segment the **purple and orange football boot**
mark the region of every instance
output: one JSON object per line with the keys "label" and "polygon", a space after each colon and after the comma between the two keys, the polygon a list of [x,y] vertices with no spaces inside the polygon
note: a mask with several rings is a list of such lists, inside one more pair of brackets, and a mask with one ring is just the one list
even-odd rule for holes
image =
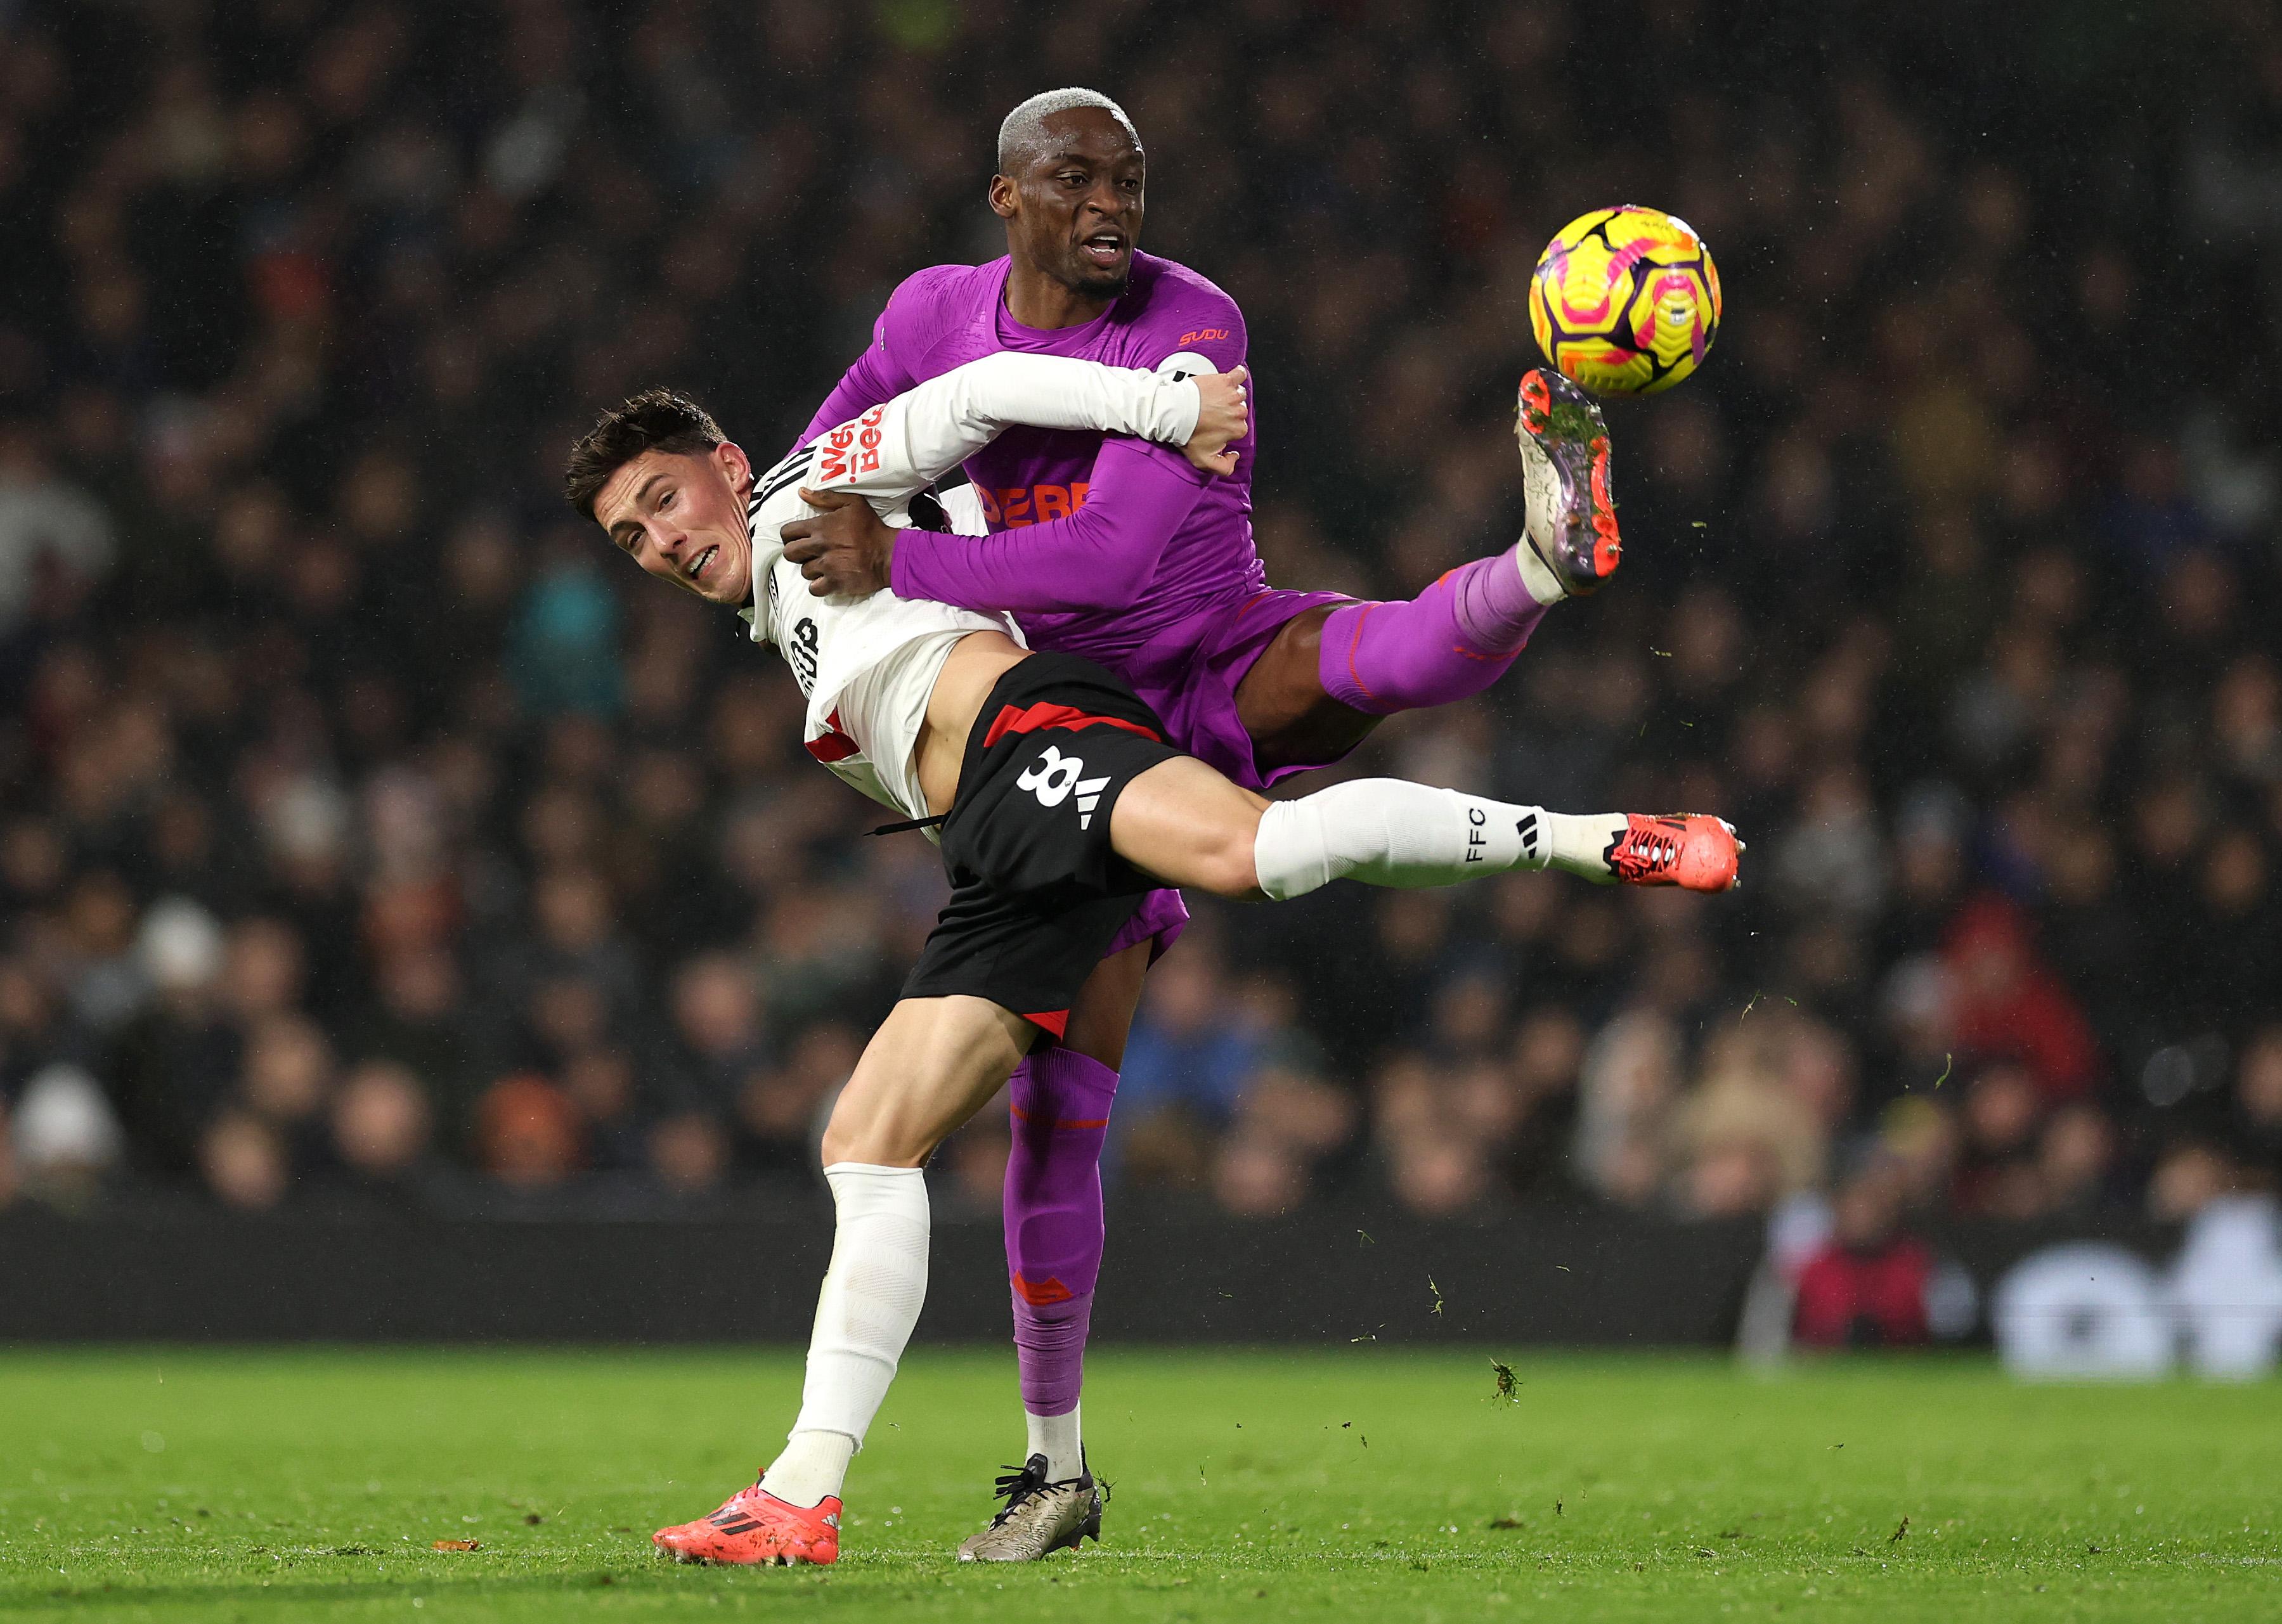
{"label": "purple and orange football boot", "polygon": [[1612,839],[1603,855],[1617,883],[1646,885],[1675,885],[1696,892],[1722,893],[1735,886],[1740,856],[1747,848],[1725,820],[1704,815],[1627,815],[1626,829]]}
{"label": "purple and orange football boot", "polygon": [[655,1546],[678,1561],[724,1565],[830,1565],[836,1562],[842,1503],[839,1496],[827,1496],[812,1508],[796,1507],[769,1493],[758,1481],[727,1498],[717,1512],[702,1520],[658,1530],[652,1537]]}
{"label": "purple and orange football boot", "polygon": [[1588,596],[1614,574],[1621,559],[1621,544],[1610,479],[1610,437],[1599,407],[1581,388],[1560,373],[1539,367],[1524,374],[1518,390],[1517,438],[1523,458],[1525,512],[1525,541],[1569,597]]}

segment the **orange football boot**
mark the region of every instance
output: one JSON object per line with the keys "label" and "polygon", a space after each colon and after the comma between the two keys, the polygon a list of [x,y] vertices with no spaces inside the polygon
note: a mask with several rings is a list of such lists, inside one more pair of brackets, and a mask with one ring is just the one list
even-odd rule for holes
{"label": "orange football boot", "polygon": [[830,1565],[836,1562],[842,1501],[837,1496],[827,1496],[812,1508],[796,1507],[768,1493],[758,1481],[734,1495],[708,1518],[658,1530],[652,1535],[655,1546],[678,1561],[731,1565]]}
{"label": "orange football boot", "polygon": [[1719,893],[1736,885],[1740,855],[1748,848],[1725,820],[1705,815],[1651,816],[1628,813],[1625,831],[1614,838],[1603,855],[1618,883],[1649,885],[1676,885],[1696,892]]}

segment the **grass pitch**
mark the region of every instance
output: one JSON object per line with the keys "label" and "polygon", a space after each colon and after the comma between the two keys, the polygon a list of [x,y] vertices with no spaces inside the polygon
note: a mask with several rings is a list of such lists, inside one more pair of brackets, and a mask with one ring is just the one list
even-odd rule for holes
{"label": "grass pitch", "polygon": [[678,1568],[651,1557],[649,1529],[707,1512],[770,1454],[796,1403],[800,1363],[792,1353],[130,1350],[0,1352],[0,1620],[556,1620],[766,1617],[917,1620],[2239,1620],[2282,1618],[2282,1388],[2255,1387],[2018,1388],[1982,1362],[1831,1364],[1759,1380],[1707,1358],[1581,1357],[1517,1360],[1516,1403],[1497,1402],[1486,1353],[1102,1352],[1090,1365],[1087,1425],[1095,1465],[1115,1483],[1105,1545],[1030,1568],[958,1566],[951,1550],[987,1512],[989,1478],[1020,1441],[1010,1355],[917,1350],[852,1474],[842,1563],[829,1571]]}

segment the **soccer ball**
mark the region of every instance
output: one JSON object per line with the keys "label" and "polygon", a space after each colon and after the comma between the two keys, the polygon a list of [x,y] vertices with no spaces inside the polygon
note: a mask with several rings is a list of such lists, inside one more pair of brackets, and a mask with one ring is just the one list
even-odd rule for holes
{"label": "soccer ball", "polygon": [[1700,236],[1682,220],[1653,208],[1628,205],[1587,213],[1564,227],[1544,249],[1532,280],[1529,297],[1531,325],[1541,350],[1561,372],[1594,393],[1647,395],[1667,388],[1695,372],[1712,345],[1721,312],[1721,287],[1711,253]]}

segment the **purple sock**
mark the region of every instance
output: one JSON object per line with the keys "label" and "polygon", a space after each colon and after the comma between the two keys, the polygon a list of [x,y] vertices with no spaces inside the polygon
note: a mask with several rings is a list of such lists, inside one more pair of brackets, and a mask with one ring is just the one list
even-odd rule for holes
{"label": "purple sock", "polygon": [[1509,553],[1475,561],[1445,574],[1414,600],[1354,603],[1334,610],[1324,624],[1319,654],[1319,676],[1326,694],[1354,708],[1375,715],[1445,704],[1479,692],[1498,679],[1524,646],[1546,609],[1530,596]]}
{"label": "purple sock", "polygon": [[1021,1395],[1027,1412],[1037,1416],[1066,1415],[1079,1404],[1084,1348],[1106,1234],[1099,1164],[1118,1074],[1097,1061],[1058,1046],[1033,1053],[1011,1078],[1012,1147],[1006,1168],[1002,1211],[1011,1281]]}

